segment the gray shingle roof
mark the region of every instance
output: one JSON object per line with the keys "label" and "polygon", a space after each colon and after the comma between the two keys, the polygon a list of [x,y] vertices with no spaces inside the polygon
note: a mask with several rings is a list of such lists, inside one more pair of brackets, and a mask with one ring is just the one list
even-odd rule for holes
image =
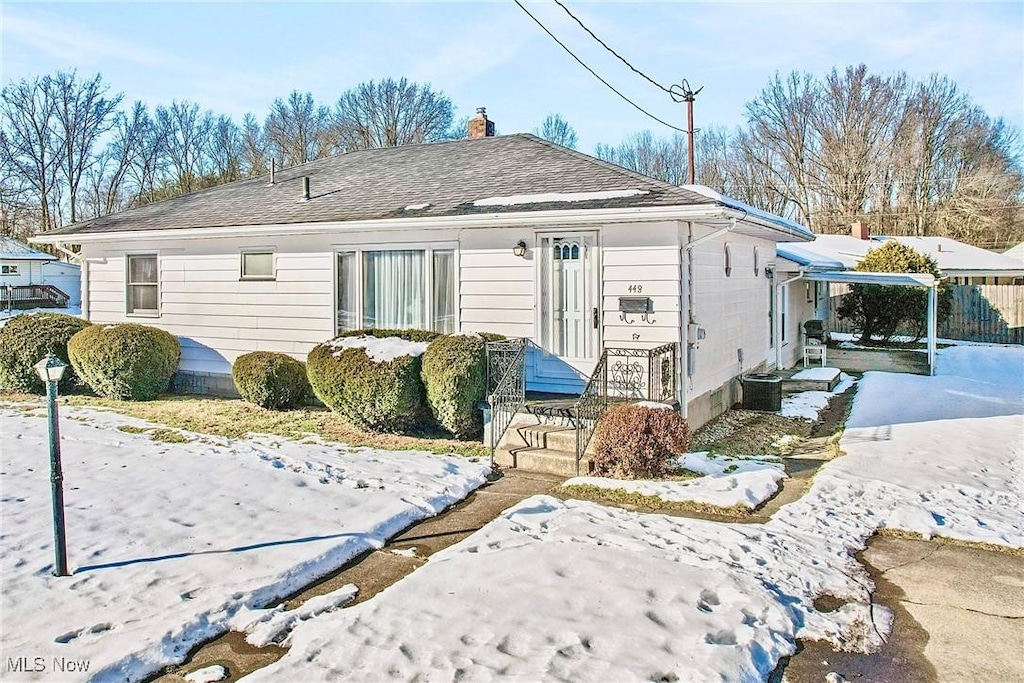
{"label": "gray shingle roof", "polygon": [[[719,202],[526,134],[504,136],[359,151],[321,159],[277,172],[275,185],[270,186],[268,175],[218,186],[50,231],[47,235],[69,235],[91,233],[380,219],[385,218],[450,216],[471,213],[517,212],[566,208],[606,208],[714,204]],[[644,190],[645,194],[609,199],[477,207],[472,202],[485,198],[526,194],[598,192],[616,190]],[[301,200],[303,175],[311,178],[311,200]],[[425,209],[406,211],[407,206],[429,203]]]}

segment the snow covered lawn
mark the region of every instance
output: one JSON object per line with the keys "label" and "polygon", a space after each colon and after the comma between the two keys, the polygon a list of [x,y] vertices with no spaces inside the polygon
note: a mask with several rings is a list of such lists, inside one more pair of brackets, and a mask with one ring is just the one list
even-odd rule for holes
{"label": "snow covered lawn", "polygon": [[685,453],[676,460],[677,466],[699,473],[705,476],[686,480],[622,480],[598,477],[575,477],[565,482],[565,486],[586,485],[641,494],[675,502],[693,502],[725,508],[740,506],[753,509],[772,496],[778,489],[780,481],[786,477],[782,462],[776,459],[758,458],[737,458],[711,455],[705,452]]}
{"label": "snow covered lawn", "polygon": [[[258,611],[269,602],[336,568],[363,551],[377,547],[412,522],[433,515],[484,483],[489,467],[463,459],[420,452],[341,448],[312,438],[299,442],[264,435],[238,441],[185,433],[193,441],[183,444],[154,441],[148,433],[127,433],[117,428],[146,429],[158,426],[132,418],[79,408],[63,408],[61,424],[70,578],[52,577],[53,556],[45,410],[31,416],[1,406],[0,467],[0,550],[3,680],[25,679],[8,668],[6,657],[42,657],[47,669],[34,677],[51,680],[53,658],[89,660],[89,674],[99,680],[134,680],[169,663],[181,661],[191,645],[231,626],[249,630],[257,640],[314,614]],[[346,602],[341,594],[334,605],[315,606],[325,612]]]}
{"label": "snow covered lawn", "polygon": [[[806,496],[783,508],[766,524],[729,524],[630,512],[592,503],[537,496],[523,501],[467,540],[435,555],[422,568],[369,601],[303,622],[289,635],[290,652],[277,663],[252,675],[255,681],[373,679],[383,675],[408,680],[420,675],[429,680],[611,680],[762,681],[784,655],[794,652],[796,638],[820,638],[847,649],[875,648],[891,624],[891,614],[881,606],[867,607],[872,582],[853,555],[879,527],[899,528],[1017,547],[1024,545],[1020,462],[1024,452],[1024,348],[961,347],[940,351],[937,377],[866,373],[841,445],[848,454],[825,465]],[[824,593],[848,602],[836,612],[816,612],[812,601]]]}

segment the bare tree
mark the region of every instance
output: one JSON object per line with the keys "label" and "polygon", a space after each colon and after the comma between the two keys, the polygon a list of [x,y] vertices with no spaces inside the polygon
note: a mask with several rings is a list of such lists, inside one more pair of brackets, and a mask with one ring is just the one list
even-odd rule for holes
{"label": "bare tree", "polygon": [[600,143],[595,147],[595,156],[642,174],[673,184],[682,184],[687,178],[686,142],[678,133],[670,138],[656,138],[651,131],[645,130],[631,136],[615,147]]}
{"label": "bare tree", "polygon": [[241,132],[236,124],[227,115],[219,115],[214,122],[211,133],[210,146],[210,155],[217,182],[222,183],[240,179],[242,175],[243,152]]}
{"label": "bare tree", "polygon": [[263,128],[252,113],[247,113],[243,119],[241,129],[241,161],[243,172],[248,177],[260,175],[266,173],[269,168],[269,153],[267,140]]}
{"label": "bare tree", "polygon": [[89,80],[79,81],[75,71],[66,72],[60,71],[50,82],[55,103],[55,142],[59,149],[55,151],[59,159],[59,166],[65,183],[70,213],[70,222],[74,223],[77,219],[77,203],[79,187],[85,173],[94,160],[92,152],[97,140],[113,126],[113,114],[123,98],[122,94],[106,97],[109,87],[103,84],[101,75],[97,74]]}
{"label": "bare tree", "polygon": [[203,186],[203,178],[209,167],[209,146],[214,123],[212,113],[200,111],[200,106],[196,103],[185,101],[172,101],[171,106],[158,106],[155,111],[155,123],[160,132],[167,160],[172,173],[171,182],[179,193],[188,193]]}
{"label": "bare tree", "polygon": [[428,142],[447,138],[453,122],[453,106],[450,99],[441,92],[435,91],[428,85],[413,83],[404,78],[398,80],[388,79],[364,82],[345,92],[338,100],[335,112],[335,128],[340,149],[351,150],[395,146]]}
{"label": "bare tree", "polygon": [[576,149],[578,136],[574,128],[558,113],[548,114],[538,129],[534,129],[534,135],[559,145],[572,149]]}
{"label": "bare tree", "polygon": [[288,166],[307,162],[322,157],[330,151],[330,114],[327,107],[317,105],[311,93],[302,93],[294,90],[286,100],[278,99],[274,100],[264,126],[267,143],[282,164]]}
{"label": "bare tree", "polygon": [[[46,230],[53,226],[52,208],[59,165],[59,158],[55,152],[56,144],[55,126],[56,108],[50,75],[30,80],[25,79],[8,85],[0,92],[0,160],[11,175],[15,177],[33,190],[39,211],[39,230]],[[7,190],[6,195],[13,196],[13,190]]]}

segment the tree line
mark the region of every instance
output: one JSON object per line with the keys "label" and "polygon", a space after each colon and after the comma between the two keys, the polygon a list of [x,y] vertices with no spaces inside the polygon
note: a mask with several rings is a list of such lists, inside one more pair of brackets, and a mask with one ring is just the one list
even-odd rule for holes
{"label": "tree line", "polygon": [[227,182],[268,173],[272,158],[283,168],[345,151],[434,141],[465,136],[466,119],[455,121],[455,107],[444,93],[403,78],[364,82],[344,92],[332,107],[316,101],[311,93],[294,92],[274,100],[263,120],[249,112],[238,123],[229,116],[203,109],[199,103],[183,100],[150,108],[140,100],[126,105],[123,94],[112,93],[99,74],[85,79],[72,70],[11,83],[0,91],[0,234],[25,237],[48,229]]}
{"label": "tree line", "polygon": [[[948,77],[935,75],[918,82],[901,73],[880,77],[860,65],[820,77],[798,72],[774,77],[746,107],[746,124],[733,130],[715,126],[697,133],[695,147],[697,181],[766,211],[797,220],[818,233],[843,233],[854,220],[867,220],[876,234],[946,236],[984,247],[1004,247],[1024,240],[1024,177],[1020,133],[1000,119],[992,119]],[[660,139],[646,130],[615,145],[598,144],[595,156],[674,184],[686,183],[687,151],[683,135]]]}
{"label": "tree line", "polygon": [[[697,181],[763,210],[798,220],[818,233],[845,232],[853,220],[867,220],[876,233],[895,235],[943,235],[986,247],[1001,247],[1024,240],[1024,175],[1019,132],[1000,119],[991,118],[949,78],[937,75],[917,82],[903,73],[880,77],[861,65],[818,76],[799,72],[775,76],[746,107],[746,123],[732,130],[715,126],[696,132]],[[455,107],[444,93],[403,78],[364,82],[344,91],[332,106],[316,101],[312,94],[295,91],[274,101],[262,119],[249,112],[238,122],[186,100],[149,108],[143,102],[126,103],[123,94],[112,93],[99,74],[85,79],[72,71],[17,81],[0,90],[0,233],[21,236],[229,181],[268,173],[271,158],[285,167],[341,152],[465,137],[467,118],[455,121]],[[686,183],[687,148],[684,136],[659,137],[644,130],[614,144],[598,144],[593,153],[598,157],[673,184]],[[575,149],[578,133],[558,114],[549,114],[534,134]]]}

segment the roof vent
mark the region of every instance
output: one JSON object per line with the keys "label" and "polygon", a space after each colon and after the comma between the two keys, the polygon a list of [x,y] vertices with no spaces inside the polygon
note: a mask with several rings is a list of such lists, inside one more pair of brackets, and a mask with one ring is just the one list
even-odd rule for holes
{"label": "roof vent", "polygon": [[270,163],[270,185],[274,185],[276,180],[276,159],[271,158]]}
{"label": "roof vent", "polygon": [[302,181],[302,199],[308,201],[310,198],[310,176],[303,176]]}

